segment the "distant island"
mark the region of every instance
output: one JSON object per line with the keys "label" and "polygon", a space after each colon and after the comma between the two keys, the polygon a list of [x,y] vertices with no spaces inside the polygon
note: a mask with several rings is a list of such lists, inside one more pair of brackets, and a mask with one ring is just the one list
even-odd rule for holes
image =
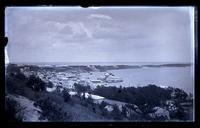
{"label": "distant island", "polygon": [[111,70],[128,69],[145,68],[154,68],[171,67],[188,67],[192,65],[193,64],[187,63],[174,63],[170,64],[160,64],[144,65],[112,65],[58,65],[50,64],[46,65],[36,64],[16,64],[20,67],[21,66],[25,67],[29,67],[33,70],[38,70],[42,69],[49,70],[55,70],[51,67],[56,67],[56,70],[59,71],[74,71],[83,72],[98,71],[102,71],[100,72]]}

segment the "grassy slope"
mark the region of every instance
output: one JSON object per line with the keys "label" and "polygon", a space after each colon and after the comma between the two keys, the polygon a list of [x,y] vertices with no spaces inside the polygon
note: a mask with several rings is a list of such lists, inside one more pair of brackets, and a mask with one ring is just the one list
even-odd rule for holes
{"label": "grassy slope", "polygon": [[13,77],[9,77],[9,82],[11,82],[9,85],[9,90],[7,90],[8,94],[11,93],[11,94],[20,95],[25,97],[36,102],[36,101],[40,99],[44,99],[49,97],[51,100],[53,102],[63,109],[61,110],[64,111],[68,113],[72,119],[72,121],[100,121],[109,120],[107,119],[106,119],[98,113],[95,113],[92,109],[91,107],[87,107],[80,104],[80,99],[76,97],[77,98],[72,98],[71,101],[66,103],[63,98],[62,95],[56,92],[45,92],[47,91],[40,92],[36,92],[26,86],[27,79],[23,80]]}

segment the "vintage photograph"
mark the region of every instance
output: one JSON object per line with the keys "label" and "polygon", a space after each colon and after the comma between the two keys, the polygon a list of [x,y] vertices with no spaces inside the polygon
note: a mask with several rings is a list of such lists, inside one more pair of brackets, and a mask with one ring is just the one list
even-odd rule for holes
{"label": "vintage photograph", "polygon": [[131,6],[125,7],[121,6],[115,7],[116,6],[93,7],[84,8],[77,6],[11,6],[5,8],[5,35],[8,39],[8,43],[5,49],[5,102],[6,120],[13,122],[194,122],[195,118],[195,93],[194,95],[195,85],[194,75],[195,69],[195,10],[194,6]]}

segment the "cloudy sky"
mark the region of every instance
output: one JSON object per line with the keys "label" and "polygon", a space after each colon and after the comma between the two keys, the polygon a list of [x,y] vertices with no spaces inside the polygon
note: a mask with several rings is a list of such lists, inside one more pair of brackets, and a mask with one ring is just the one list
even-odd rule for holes
{"label": "cloudy sky", "polygon": [[5,11],[5,33],[9,40],[7,48],[7,52],[10,62],[191,62],[193,58],[193,49],[194,44],[193,37],[193,15],[194,7],[133,7],[110,7],[92,8],[70,7],[7,7]]}

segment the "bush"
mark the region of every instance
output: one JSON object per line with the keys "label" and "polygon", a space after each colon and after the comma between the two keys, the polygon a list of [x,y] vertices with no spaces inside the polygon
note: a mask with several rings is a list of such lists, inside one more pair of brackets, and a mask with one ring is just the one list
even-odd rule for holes
{"label": "bush", "polygon": [[24,95],[24,87],[23,83],[20,83],[22,82],[18,80],[10,77],[6,77],[5,84],[6,84],[5,87],[7,93],[9,93],[14,94],[12,93],[20,95]]}
{"label": "bush", "polygon": [[71,98],[71,96],[67,90],[68,89],[64,89],[62,92],[63,97],[65,102],[68,102]]}
{"label": "bush", "polygon": [[88,103],[84,100],[80,100],[80,104],[83,106],[88,107],[89,103]]}
{"label": "bush", "polygon": [[12,75],[19,73],[20,72],[20,68],[15,64],[8,64],[7,69],[6,70],[9,75],[14,74]]}
{"label": "bush", "polygon": [[104,101],[102,101],[100,105],[99,104],[100,109],[103,109],[109,104]]}
{"label": "bush", "polygon": [[5,87],[6,91],[10,92],[14,92],[13,86],[14,84],[12,80],[7,76],[6,77],[5,84],[7,85]]}
{"label": "bush", "polygon": [[59,106],[56,102],[52,101],[49,97],[47,98],[38,100],[36,103],[42,110],[42,115],[44,119],[46,118],[50,121],[67,121],[71,120],[71,117],[68,115],[69,114],[63,111],[62,110],[61,106]]}
{"label": "bush", "polygon": [[16,101],[9,98],[6,98],[5,100],[5,104],[6,118],[7,121],[16,122],[20,122],[23,120],[21,118],[17,117],[16,116],[16,115],[18,111],[16,108],[20,106],[19,105]]}
{"label": "bush", "polygon": [[46,86],[50,88],[53,88],[54,85],[53,84],[51,81],[49,81]]}
{"label": "bush", "polygon": [[101,115],[104,116],[108,116],[109,114],[107,110],[108,109],[103,108],[101,111]]}
{"label": "bush", "polygon": [[20,72],[18,73],[17,73],[15,77],[18,79],[23,80],[27,79],[26,78],[24,74]]}
{"label": "bush", "polygon": [[174,95],[173,98],[177,101],[175,102],[179,102],[177,103],[181,102],[185,101],[188,96],[188,94],[182,90],[177,88],[175,88],[174,91]]}
{"label": "bush", "polygon": [[[90,86],[85,86],[80,84],[74,83],[75,90],[77,91],[79,97],[80,95],[81,97],[81,93],[83,93],[85,96],[85,92],[89,90],[90,90]],[[85,98],[85,97],[84,96],[84,98]]]}
{"label": "bush", "polygon": [[26,85],[35,91],[42,91],[46,90],[46,89],[45,85],[46,86],[45,82],[40,79],[40,78],[33,75],[32,74],[29,78],[27,83],[26,84]]}
{"label": "bush", "polygon": [[170,118],[173,119],[186,120],[187,120],[187,115],[188,115],[181,106],[177,106],[177,110],[175,111],[170,111]]}
{"label": "bush", "polygon": [[89,104],[94,105],[94,101],[91,96],[90,94],[89,96],[86,100]]}
{"label": "bush", "polygon": [[122,112],[121,112],[124,117],[128,116],[127,115],[127,110],[126,106],[122,106]]}
{"label": "bush", "polygon": [[122,118],[121,112],[120,111],[117,105],[113,105],[113,109],[111,113],[111,114],[113,118],[113,119],[117,120],[121,120]]}

